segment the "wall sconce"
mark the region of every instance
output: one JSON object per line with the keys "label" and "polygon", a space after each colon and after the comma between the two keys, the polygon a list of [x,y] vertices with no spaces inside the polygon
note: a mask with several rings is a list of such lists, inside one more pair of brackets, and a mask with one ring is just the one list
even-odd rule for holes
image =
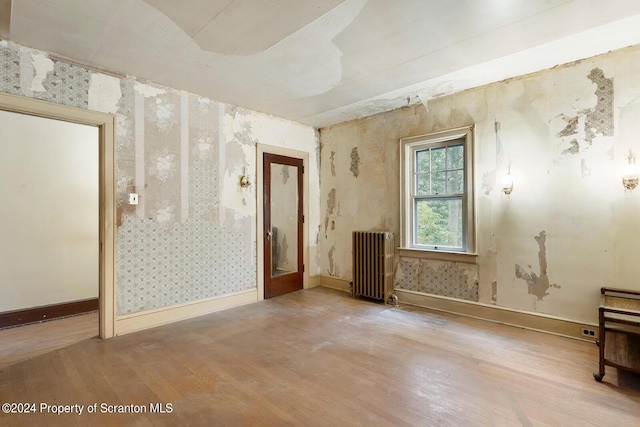
{"label": "wall sconce", "polygon": [[507,195],[510,195],[513,189],[513,181],[512,177],[510,173],[510,166],[508,166],[505,175],[503,175],[501,183],[501,188],[503,193]]}
{"label": "wall sconce", "polygon": [[246,172],[247,172],[247,169],[245,165],[243,174],[240,178],[240,185],[242,188],[246,188],[250,186],[251,184],[250,180]]}
{"label": "wall sconce", "polygon": [[635,162],[635,156],[630,151],[628,157],[627,155],[628,163],[623,169],[622,181],[623,185],[627,190],[631,190],[635,189],[638,185],[639,179],[639,172],[638,167]]}

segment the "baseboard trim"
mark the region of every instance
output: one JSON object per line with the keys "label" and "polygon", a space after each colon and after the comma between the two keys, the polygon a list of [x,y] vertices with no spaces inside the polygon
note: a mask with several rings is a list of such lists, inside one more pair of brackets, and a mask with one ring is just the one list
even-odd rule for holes
{"label": "baseboard trim", "polygon": [[122,335],[171,323],[235,307],[257,302],[257,288],[252,290],[244,291],[219,297],[168,307],[122,316],[116,317],[115,322],[115,335]]}
{"label": "baseboard trim", "polygon": [[597,338],[589,338],[582,336],[581,331],[584,326],[588,326],[597,330],[597,325],[579,322],[541,314],[510,309],[492,305],[458,300],[450,298],[424,294],[400,289],[393,290],[398,298],[399,303],[460,315],[512,326],[593,342]]}
{"label": "baseboard trim", "polygon": [[99,308],[99,298],[93,298],[91,299],[79,300],[68,302],[6,312],[0,313],[0,328],[12,327],[32,323],[50,320],[57,318],[97,311]]}
{"label": "baseboard trim", "polygon": [[321,286],[321,281],[320,276],[309,276],[308,282],[307,289],[314,288],[320,286]]}
{"label": "baseboard trim", "polygon": [[318,276],[320,281],[320,286],[347,292],[351,292],[351,281],[334,277],[321,275],[322,276]]}

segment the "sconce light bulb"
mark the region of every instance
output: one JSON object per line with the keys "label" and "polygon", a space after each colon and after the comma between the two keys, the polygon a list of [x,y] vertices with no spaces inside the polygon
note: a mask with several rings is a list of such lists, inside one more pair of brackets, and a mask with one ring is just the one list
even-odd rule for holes
{"label": "sconce light bulb", "polygon": [[508,173],[502,177],[502,181],[501,184],[503,193],[508,195],[512,193],[513,187],[513,181],[512,176]]}
{"label": "sconce light bulb", "polygon": [[622,181],[623,185],[627,190],[631,190],[635,189],[638,185],[639,181],[640,171],[638,167],[635,162],[635,156],[631,153],[629,153],[628,157],[628,164],[623,168]]}

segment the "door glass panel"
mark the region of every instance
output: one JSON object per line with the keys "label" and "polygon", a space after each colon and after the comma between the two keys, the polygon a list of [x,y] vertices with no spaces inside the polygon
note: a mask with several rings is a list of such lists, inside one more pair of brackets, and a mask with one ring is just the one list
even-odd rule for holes
{"label": "door glass panel", "polygon": [[284,165],[271,163],[271,230],[271,267],[272,277],[297,272],[298,268],[298,192],[298,170],[297,166]]}

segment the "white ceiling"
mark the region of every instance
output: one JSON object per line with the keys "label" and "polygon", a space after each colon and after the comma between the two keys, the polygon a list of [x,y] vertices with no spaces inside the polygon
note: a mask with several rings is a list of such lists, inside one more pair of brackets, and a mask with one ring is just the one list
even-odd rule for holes
{"label": "white ceiling", "polygon": [[429,98],[602,53],[612,49],[640,43],[640,1],[631,0],[213,0],[0,0],[0,36],[25,45],[67,57],[88,65],[149,80],[211,98],[315,126],[320,127],[419,102],[428,102]]}

